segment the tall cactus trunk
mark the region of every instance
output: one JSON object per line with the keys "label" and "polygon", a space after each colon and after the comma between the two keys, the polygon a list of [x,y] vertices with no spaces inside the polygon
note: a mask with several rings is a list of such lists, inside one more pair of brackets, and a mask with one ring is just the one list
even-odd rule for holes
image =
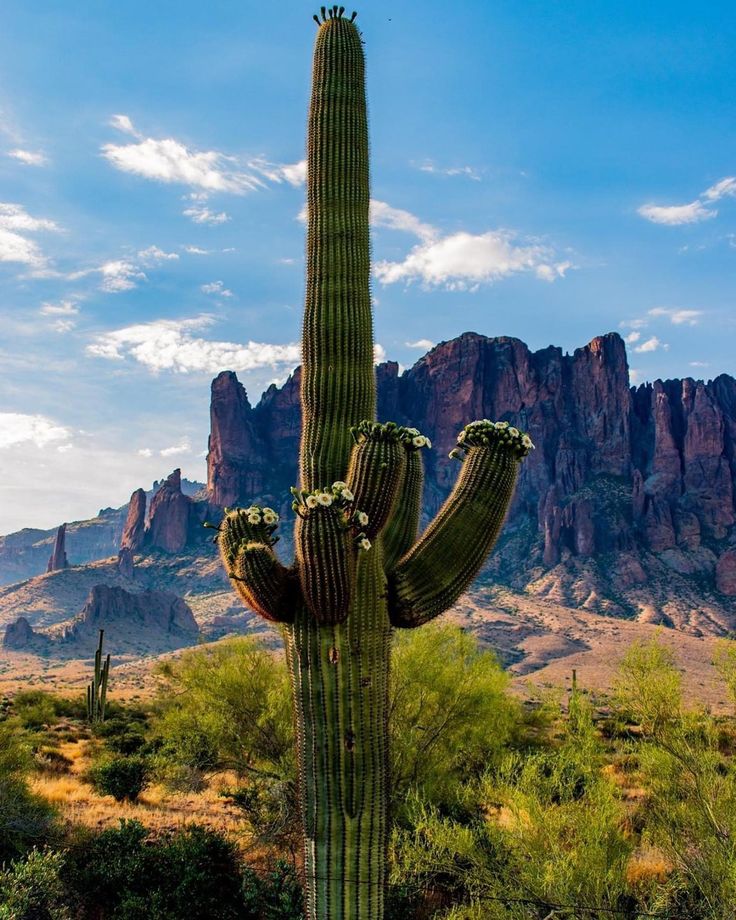
{"label": "tall cactus trunk", "polygon": [[347,622],[330,627],[320,626],[306,608],[298,611],[294,624],[287,627],[287,657],[292,679],[305,841],[305,872],[308,920],[360,920],[382,917],[386,874],[388,791],[388,746],[387,725],[390,629],[385,600],[385,579],[377,552],[365,555],[359,562],[354,602]]}
{"label": "tall cactus trunk", "polygon": [[[360,558],[346,622],[324,626],[302,605],[287,630],[287,653],[293,684],[302,801],[305,829],[305,869],[309,918],[374,918],[383,916],[388,791],[387,720],[390,626],[386,605],[386,580],[378,548]],[[336,16],[322,23],[316,40],[307,147],[307,278],[303,336],[301,477],[303,489],[323,488],[346,475],[352,444],[350,429],[375,416],[375,381],[369,275],[369,158],[363,51],[359,33],[351,21]],[[325,568],[318,577],[329,580],[333,574]]]}

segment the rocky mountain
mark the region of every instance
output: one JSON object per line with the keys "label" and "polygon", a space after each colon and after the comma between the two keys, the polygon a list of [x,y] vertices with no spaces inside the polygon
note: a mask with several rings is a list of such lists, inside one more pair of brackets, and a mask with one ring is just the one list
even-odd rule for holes
{"label": "rocky mountain", "polygon": [[[112,556],[122,548],[127,521],[130,516],[129,504],[117,509],[109,508],[102,509],[95,518],[65,524],[62,547],[67,557],[67,565],[76,566]],[[11,584],[34,576],[50,570],[49,566],[56,557],[57,564],[60,558],[56,552],[60,527],[47,530],[29,528],[4,536],[0,536],[0,585]],[[152,489],[147,492],[140,488],[134,494],[138,510],[142,505],[144,517],[140,527],[144,527],[146,502],[166,483],[154,481]],[[183,494],[190,497],[202,493],[204,484],[181,479],[180,488]],[[128,538],[134,541],[140,537],[131,533]]]}
{"label": "rocky mountain", "polygon": [[[707,383],[687,378],[630,387],[625,343],[616,333],[600,336],[570,355],[553,346],[533,353],[521,340],[467,334],[436,346],[403,375],[392,361],[377,368],[379,417],[416,426],[433,440],[426,467],[425,513],[432,516],[452,486],[456,464],[447,456],[462,425],[475,418],[505,419],[529,432],[538,448],[525,463],[499,553],[493,558],[487,571],[508,586],[577,607],[699,631],[721,633],[736,628],[736,379],[724,374]],[[208,466],[208,495],[217,506],[263,498],[285,509],[289,486],[295,482],[300,424],[299,369],[280,388],[272,385],[254,407],[233,372],[223,372],[213,381]]]}

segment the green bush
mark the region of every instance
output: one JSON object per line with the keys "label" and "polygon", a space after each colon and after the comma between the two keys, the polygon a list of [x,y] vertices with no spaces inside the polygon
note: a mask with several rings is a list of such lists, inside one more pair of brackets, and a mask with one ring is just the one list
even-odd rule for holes
{"label": "green bush", "polygon": [[160,838],[151,838],[140,822],[121,821],[120,827],[89,836],[69,854],[64,876],[75,897],[83,920],[90,920],[102,916],[116,920],[241,920],[244,914],[244,897],[239,859],[233,844],[214,831],[196,825]]}
{"label": "green bush", "polygon": [[32,847],[44,844],[52,838],[55,831],[53,809],[40,798],[32,794],[28,786],[27,776],[34,763],[29,746],[25,743],[23,730],[16,720],[0,721],[0,864],[22,855]]}
{"label": "green bush", "polygon": [[62,697],[42,690],[30,690],[20,692],[12,698],[12,710],[17,716],[24,727],[35,729],[54,725],[61,718],[84,718],[86,714],[84,703],[81,697],[77,698]]}
{"label": "green bush", "polygon": [[67,901],[65,887],[61,879],[61,869],[63,865],[63,858],[61,854],[49,851],[43,852],[33,849],[25,859],[15,861],[7,868],[0,870],[0,920],[71,920],[71,915]]}
{"label": "green bush", "polygon": [[114,756],[105,758],[93,765],[88,772],[88,779],[97,792],[103,795],[111,795],[118,801],[135,801],[147,784],[148,766],[146,761],[143,757],[135,756]]}
{"label": "green bush", "polygon": [[245,912],[243,920],[301,920],[304,916],[304,906],[303,891],[294,866],[280,859],[271,872],[259,873],[249,868],[244,869],[242,888]]}

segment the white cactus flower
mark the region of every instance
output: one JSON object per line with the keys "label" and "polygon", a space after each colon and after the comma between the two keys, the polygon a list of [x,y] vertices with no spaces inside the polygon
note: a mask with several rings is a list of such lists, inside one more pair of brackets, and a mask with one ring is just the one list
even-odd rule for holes
{"label": "white cactus flower", "polygon": [[522,443],[524,447],[530,450],[534,449],[534,445],[529,435],[525,434],[522,438]]}
{"label": "white cactus flower", "polygon": [[425,446],[427,440],[423,435],[419,435],[412,438],[412,443],[414,447],[421,448]]}
{"label": "white cactus flower", "polygon": [[271,509],[264,509],[263,516],[263,520],[265,524],[270,525],[276,524],[278,521],[278,515]]}
{"label": "white cactus flower", "polygon": [[329,507],[333,502],[333,496],[326,492],[320,492],[316,497],[317,502],[324,507]]}
{"label": "white cactus flower", "polygon": [[504,430],[508,428],[509,428],[509,423],[505,421],[500,421],[495,423],[495,428],[499,430]]}
{"label": "white cactus flower", "polygon": [[361,550],[368,551],[371,547],[371,543],[368,538],[364,537],[359,542],[359,546]]}
{"label": "white cactus flower", "polygon": [[318,501],[317,497],[314,495],[308,495],[306,499],[306,504],[308,508],[312,509],[317,507]]}
{"label": "white cactus flower", "polygon": [[256,512],[249,512],[247,519],[249,524],[256,525],[261,523],[261,517],[260,513]]}
{"label": "white cactus flower", "polygon": [[509,427],[508,432],[512,437],[518,438],[520,435],[520,433],[518,429],[514,427]]}
{"label": "white cactus flower", "polygon": [[357,516],[358,521],[361,526],[366,526],[369,522],[369,518],[366,512],[360,511]]}
{"label": "white cactus flower", "polygon": [[432,446],[431,440],[427,437],[425,437],[425,445],[427,448],[431,448]]}
{"label": "white cactus flower", "polygon": [[350,502],[354,500],[354,495],[351,490],[346,487],[342,489],[341,496],[344,500]]}
{"label": "white cactus flower", "polygon": [[341,492],[347,489],[347,484],[342,481],[335,481],[332,486],[333,491],[337,492]]}

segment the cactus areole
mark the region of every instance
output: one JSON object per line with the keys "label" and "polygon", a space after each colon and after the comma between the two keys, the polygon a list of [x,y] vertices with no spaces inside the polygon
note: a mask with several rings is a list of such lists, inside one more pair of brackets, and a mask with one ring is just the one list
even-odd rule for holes
{"label": "cactus areole", "polygon": [[504,422],[477,421],[461,431],[453,455],[462,462],[457,483],[433,522],[417,540],[423,483],[422,453],[430,441],[414,429],[375,422],[375,380],[370,290],[369,191],[369,150],[362,39],[353,19],[343,17],[344,8],[333,7],[318,17],[308,126],[306,299],[303,326],[302,419],[299,487],[292,488],[295,515],[295,565],[284,567],[273,551],[278,514],[258,505],[226,510],[217,539],[227,573],[246,604],[282,629],[292,684],[303,823],[307,917],[311,920],[379,920],[383,917],[387,867],[389,782],[387,717],[391,629],[421,626],[449,608],[468,587],[493,546],[511,500],[520,461],[532,447],[528,437]]}

